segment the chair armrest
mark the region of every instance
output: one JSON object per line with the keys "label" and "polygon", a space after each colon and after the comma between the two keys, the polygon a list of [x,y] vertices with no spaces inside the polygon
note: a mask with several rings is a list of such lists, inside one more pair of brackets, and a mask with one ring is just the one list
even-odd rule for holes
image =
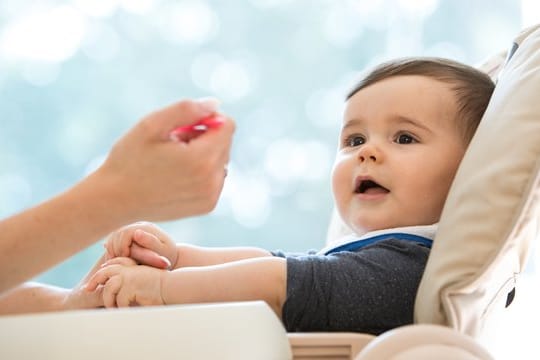
{"label": "chair armrest", "polygon": [[368,344],[357,356],[354,360],[429,360],[433,359],[444,360],[493,360],[494,358],[477,342],[470,336],[460,333],[456,330],[439,325],[417,324],[400,327],[384,333]]}

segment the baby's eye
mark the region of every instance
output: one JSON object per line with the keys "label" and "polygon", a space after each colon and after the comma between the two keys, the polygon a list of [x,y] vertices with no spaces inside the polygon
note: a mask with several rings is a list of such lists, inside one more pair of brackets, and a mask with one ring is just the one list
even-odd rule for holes
{"label": "baby's eye", "polygon": [[344,142],[344,146],[349,147],[355,147],[361,145],[365,143],[365,137],[361,135],[355,134],[347,137]]}
{"label": "baby's eye", "polygon": [[417,140],[412,136],[411,135],[402,133],[403,134],[398,134],[395,140],[398,144],[411,144],[417,142]]}

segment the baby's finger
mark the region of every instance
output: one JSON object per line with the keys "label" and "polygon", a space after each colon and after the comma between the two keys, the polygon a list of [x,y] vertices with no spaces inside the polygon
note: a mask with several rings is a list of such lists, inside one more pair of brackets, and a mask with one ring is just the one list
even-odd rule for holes
{"label": "baby's finger", "polygon": [[108,256],[107,257],[108,259],[113,258],[115,257],[114,250],[112,246],[113,240],[113,238],[115,234],[111,234],[106,240],[103,245],[105,249]]}
{"label": "baby's finger", "polygon": [[103,269],[104,268],[114,265],[128,266],[132,266],[137,265],[136,261],[130,258],[126,257],[115,257],[115,258],[108,260],[104,263],[101,265]]}
{"label": "baby's finger", "polygon": [[119,232],[118,231],[111,234],[107,241],[109,253],[113,256],[111,257],[116,257],[117,255],[117,245]]}
{"label": "baby's finger", "polygon": [[[99,285],[103,285],[113,276],[119,271],[115,266],[106,266],[97,271],[88,281],[85,287],[86,291],[92,291],[96,290]],[[111,261],[113,260],[108,260]]]}
{"label": "baby's finger", "polygon": [[95,291],[99,285],[101,285],[103,280],[100,279],[102,279],[102,275],[100,273],[101,269],[100,271],[96,272],[88,281],[84,287],[85,291],[90,292]]}
{"label": "baby's finger", "polygon": [[114,233],[109,240],[110,244],[111,242],[112,251],[115,257],[122,256],[129,256],[129,246],[131,241],[131,237],[133,232],[127,227]]}
{"label": "baby's finger", "polygon": [[83,308],[97,308],[102,307],[104,306],[103,301],[103,287],[99,287],[94,291],[90,292],[86,292],[83,296],[84,301],[84,305]]}
{"label": "baby's finger", "polygon": [[171,265],[170,261],[166,257],[162,256],[151,250],[140,246],[133,242],[131,249],[131,253],[132,259],[136,260],[140,264],[146,265],[161,269],[170,269]]}
{"label": "baby's finger", "polygon": [[145,231],[141,229],[137,229],[133,235],[133,241],[137,244],[144,248],[151,250],[158,253],[160,251],[163,244],[162,243],[157,236],[152,233]]}
{"label": "baby's finger", "polygon": [[92,293],[95,294],[93,305],[93,307],[100,308],[100,307],[104,307],[103,298],[103,288],[104,287],[100,286]]}
{"label": "baby's finger", "polygon": [[118,256],[129,257],[130,257],[130,249],[133,239],[133,232],[131,231],[124,231],[119,234],[118,246],[119,244],[119,252]]}
{"label": "baby's finger", "polygon": [[117,307],[117,294],[120,290],[122,285],[122,278],[119,276],[112,276],[106,283],[103,290],[103,303],[106,308],[112,308]]}
{"label": "baby's finger", "polygon": [[127,307],[131,306],[134,301],[134,297],[129,291],[129,290],[124,287],[118,290],[120,291],[116,294],[116,303],[117,307]]}

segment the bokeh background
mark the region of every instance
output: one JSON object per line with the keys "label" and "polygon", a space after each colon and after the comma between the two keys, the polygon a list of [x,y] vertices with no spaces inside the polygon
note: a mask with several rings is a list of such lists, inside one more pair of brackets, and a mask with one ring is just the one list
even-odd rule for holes
{"label": "bokeh background", "polygon": [[[392,57],[422,55],[445,56],[473,65],[506,48],[520,29],[540,19],[540,9],[535,0],[472,0],[199,0],[81,0],[65,1],[43,0],[1,0],[0,5],[0,218],[9,216],[65,190],[99,165],[116,139],[146,113],[182,98],[214,96],[222,100],[222,110],[236,119],[237,127],[229,173],[219,205],[211,215],[160,224],[177,240],[209,246],[248,245],[295,251],[323,246],[332,208],[329,176],[334,155],[345,93],[365,69]],[[37,278],[45,282],[67,287],[75,285],[103,251],[98,243]],[[528,272],[535,277],[534,258]]]}

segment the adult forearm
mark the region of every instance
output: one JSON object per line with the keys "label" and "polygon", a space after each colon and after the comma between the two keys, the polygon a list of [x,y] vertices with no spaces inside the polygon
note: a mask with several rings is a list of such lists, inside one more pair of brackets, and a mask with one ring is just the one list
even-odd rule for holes
{"label": "adult forearm", "polygon": [[222,264],[241,260],[265,257],[271,257],[272,255],[269,251],[254,247],[227,247],[219,248],[203,247],[186,244],[177,244],[177,252],[178,254],[175,268],[201,266],[206,266]]}
{"label": "adult forearm", "polygon": [[1,295],[0,296],[0,315],[39,312],[57,311],[63,309],[65,300],[71,290],[58,287],[35,283],[25,283]]}
{"label": "adult forearm", "polygon": [[163,272],[161,280],[161,293],[163,301],[167,304],[175,304],[210,302],[264,300],[280,318],[286,294],[286,263],[284,259],[275,257],[261,257],[211,266],[182,268],[169,272]]}
{"label": "adult forearm", "polygon": [[114,187],[107,184],[106,179],[91,176],[68,191],[40,205],[0,222],[0,262],[2,270],[0,277],[0,293],[34,276],[100,239],[108,233],[123,224],[130,221],[129,213],[123,211],[121,202],[114,195]]}

